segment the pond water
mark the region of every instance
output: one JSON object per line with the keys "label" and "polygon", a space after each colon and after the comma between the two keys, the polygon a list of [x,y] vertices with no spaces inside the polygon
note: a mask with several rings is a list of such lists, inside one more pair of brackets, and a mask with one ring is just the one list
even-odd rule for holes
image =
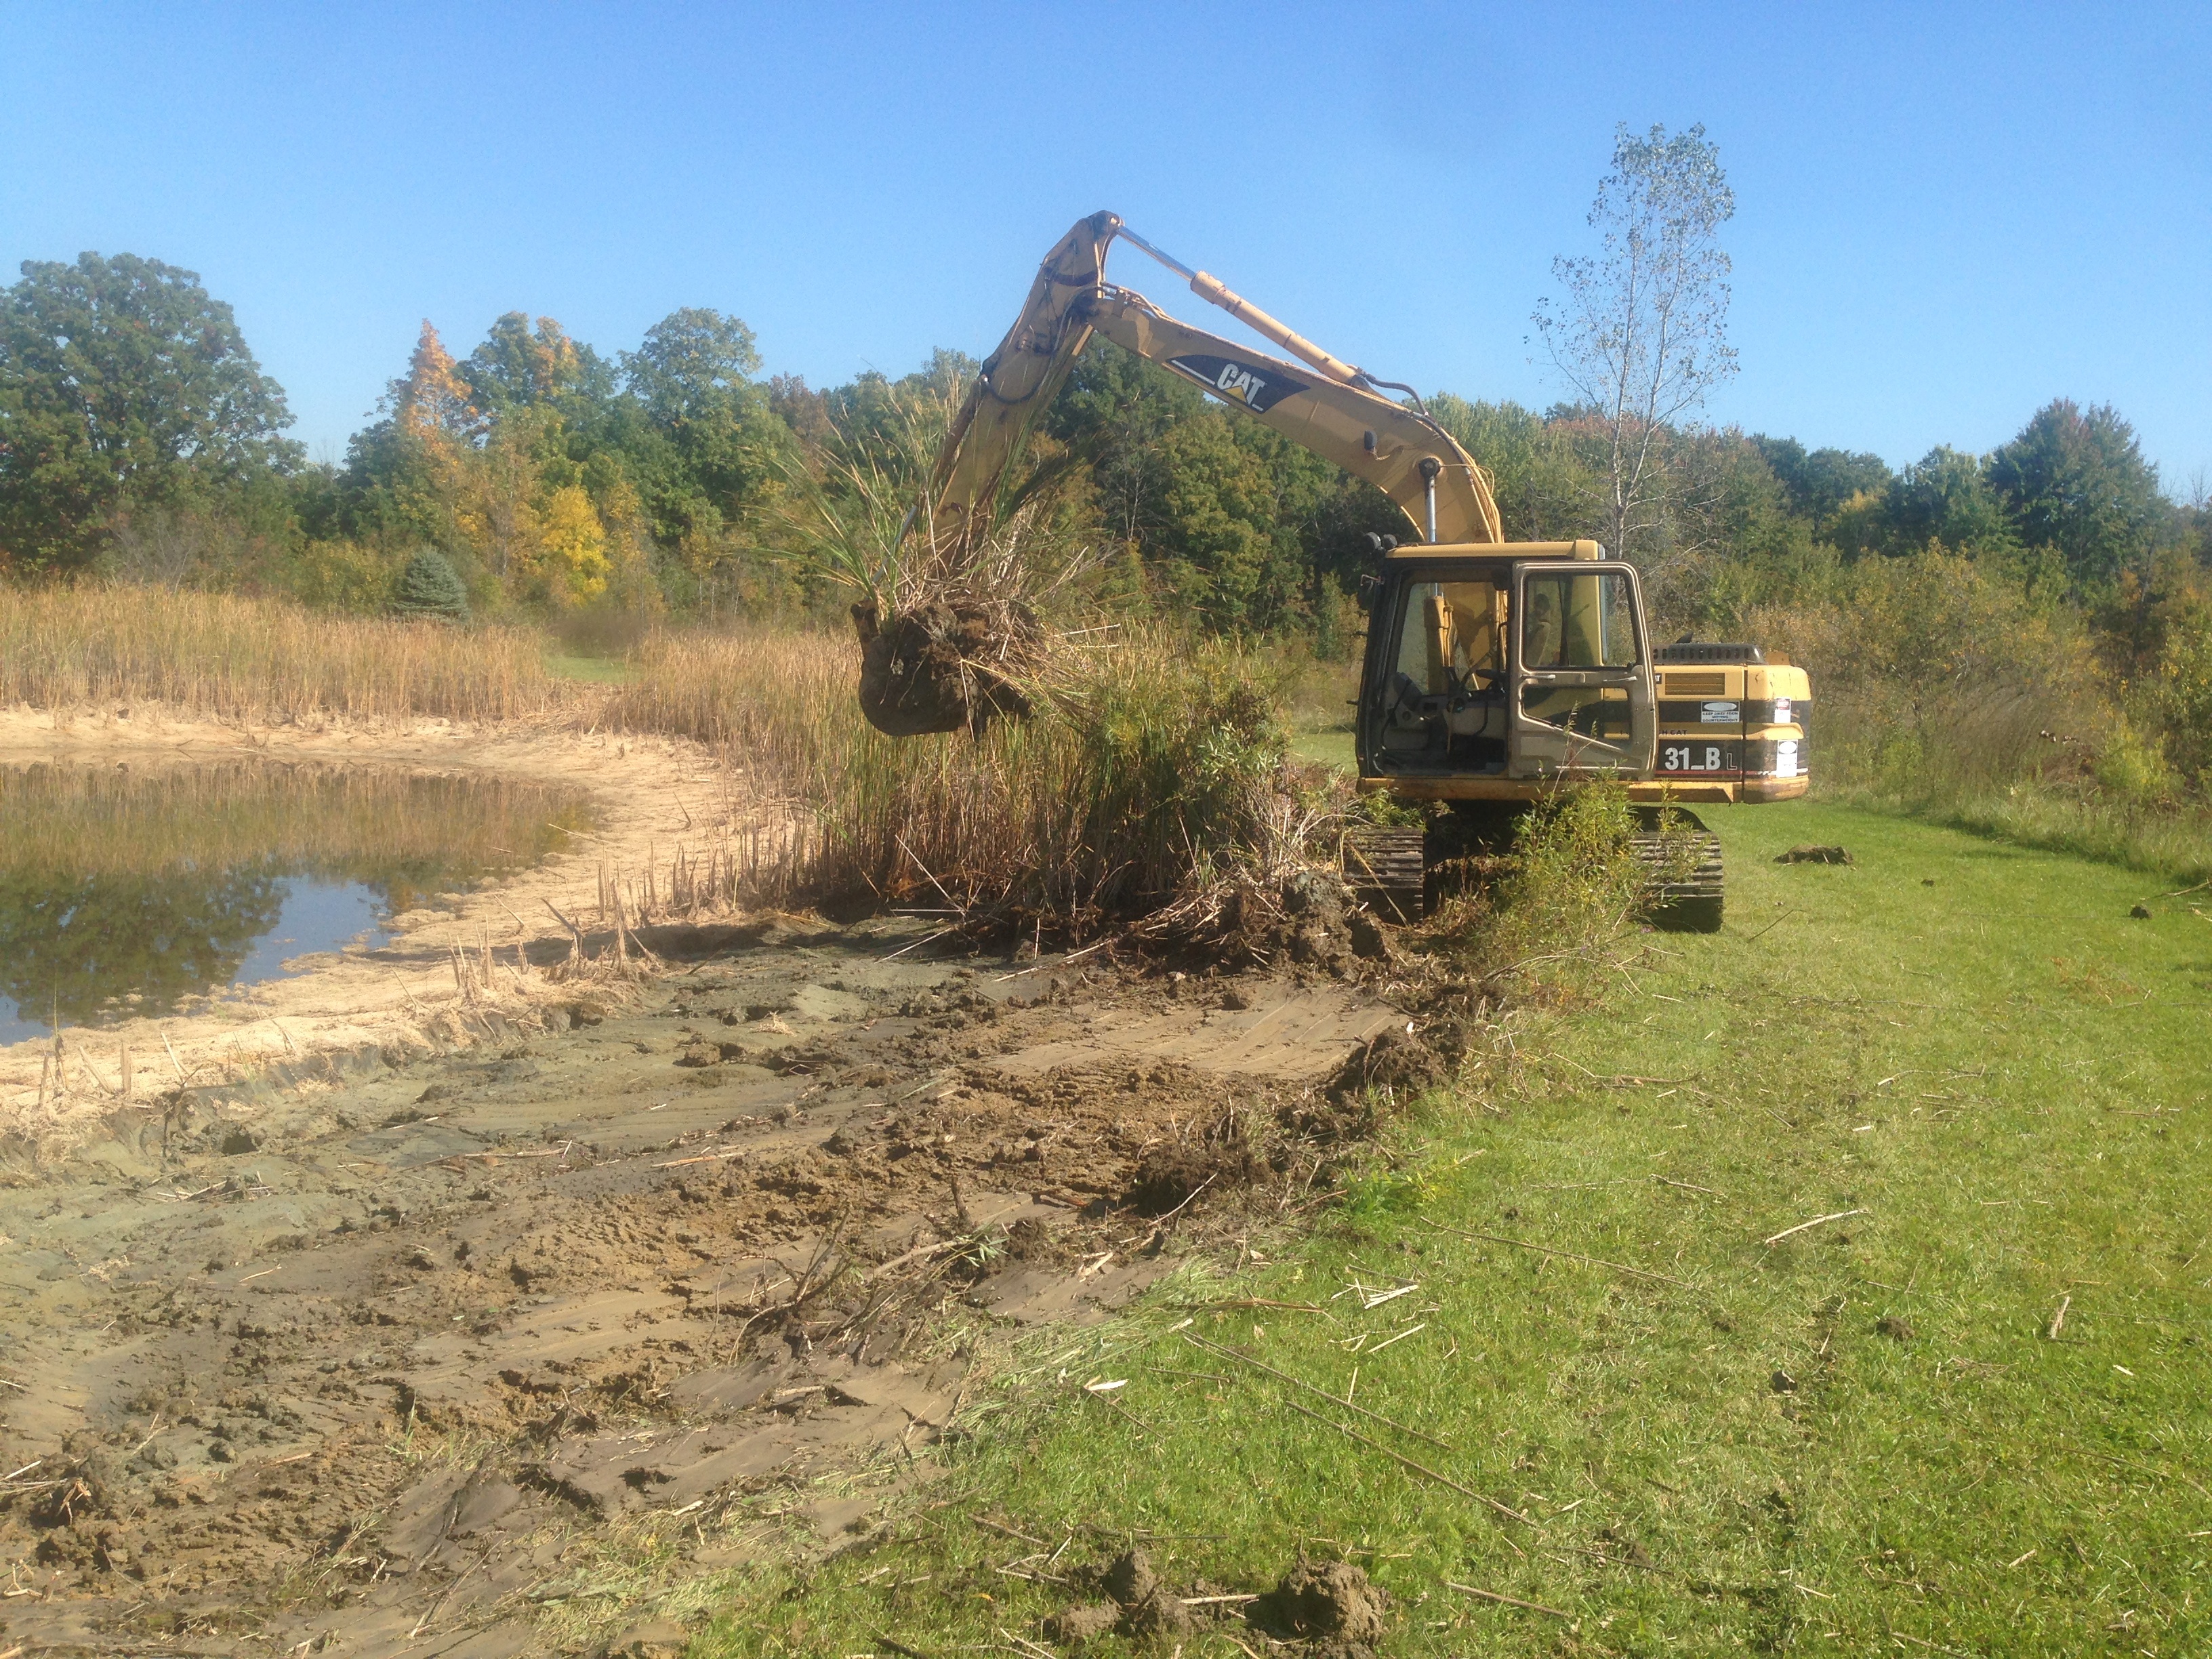
{"label": "pond water", "polygon": [[45,1035],[61,1025],[102,1025],[133,1016],[176,1013],[228,989],[286,976],[286,961],[358,942],[374,947],[390,941],[390,918],[484,878],[528,866],[564,846],[590,823],[581,792],[503,778],[367,768],[240,762],[195,767],[141,768],[46,764],[0,770],[0,1044]]}

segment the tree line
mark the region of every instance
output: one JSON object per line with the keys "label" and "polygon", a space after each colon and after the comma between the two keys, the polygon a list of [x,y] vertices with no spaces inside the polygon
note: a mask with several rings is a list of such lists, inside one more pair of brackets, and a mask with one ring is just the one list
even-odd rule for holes
{"label": "tree line", "polygon": [[[895,449],[924,407],[954,398],[975,364],[949,351],[898,380],[872,373],[819,392],[793,376],[766,376],[753,332],[740,320],[704,307],[678,310],[611,358],[544,317],[505,314],[459,360],[429,324],[342,464],[311,465],[290,439],[284,392],[257,364],[231,313],[191,273],[137,257],[86,254],[73,264],[28,262],[0,308],[0,568],[16,579],[111,573],[289,591],[316,603],[369,609],[389,601],[409,556],[429,548],[453,563],[479,609],[497,612],[610,605],[732,615],[805,606],[809,597],[780,580],[775,503],[833,450]],[[1617,434],[1589,403],[1535,410],[1437,393],[1426,406],[1491,471],[1509,536],[1533,540],[1600,534],[1647,569],[1673,618],[1710,623],[1856,560],[1941,546],[2002,566],[2024,585],[2093,605],[2139,595],[2204,562],[2204,510],[2172,501],[2118,412],[2057,398],[1986,456],[1942,447],[1899,470],[1875,456],[1723,428],[1650,422],[1665,489],[1626,527],[1604,474]],[[1101,544],[1126,592],[1224,632],[1325,632],[1370,555],[1366,531],[1403,529],[1381,495],[1173,376],[1096,342],[1039,426],[1029,487],[1049,495],[1054,521]]]}
{"label": "tree line", "polygon": [[[451,602],[476,614],[762,617],[830,611],[836,599],[786,557],[793,492],[839,485],[838,457],[901,477],[901,454],[936,430],[976,365],[952,351],[895,380],[873,372],[825,390],[764,371],[755,336],[742,320],[705,307],[678,310],[611,356],[572,337],[553,319],[507,313],[459,358],[429,323],[342,463],[312,465],[291,439],[284,392],[258,365],[231,313],[191,272],[128,254],[69,263],[27,262],[0,307],[0,569],[16,580],[109,575],[285,593],[319,605],[370,611],[394,605],[422,555],[449,570]],[[1437,393],[1425,406],[1491,472],[1510,538],[1607,538],[1643,568],[1669,627],[1739,630],[1758,606],[1832,591],[1857,562],[1943,548],[2046,602],[2077,606],[2133,649],[2154,648],[2173,614],[2198,608],[2212,556],[2203,504],[2174,501],[2118,412],[2055,398],[1987,455],[1943,447],[1899,469],[1873,455],[1665,418],[1627,422],[1650,468],[1632,516],[1613,484],[1623,421],[1588,399],[1545,410]],[[1094,544],[1093,586],[1116,604],[1148,607],[1220,633],[1310,635],[1329,654],[1357,632],[1351,603],[1375,532],[1405,528],[1381,495],[1156,367],[1095,342],[1041,423],[1018,490],[1057,534]]]}

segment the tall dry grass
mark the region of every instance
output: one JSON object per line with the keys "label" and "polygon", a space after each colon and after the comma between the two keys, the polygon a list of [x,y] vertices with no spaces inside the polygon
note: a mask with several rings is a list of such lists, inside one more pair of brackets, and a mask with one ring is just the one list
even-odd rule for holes
{"label": "tall dry grass", "polygon": [[724,745],[763,793],[787,802],[787,840],[761,842],[773,865],[754,897],[910,906],[952,917],[1079,938],[1116,921],[1201,928],[1218,922],[1238,891],[1261,893],[1282,878],[1330,807],[1285,767],[1286,742],[1261,663],[1237,648],[1139,635],[1080,655],[1059,692],[1030,720],[997,723],[983,734],[887,738],[861,719],[854,696],[855,662],[849,641],[821,635],[768,633],[735,636],[670,635],[650,641],[640,657],[641,680],[615,701],[605,718],[629,729],[672,732]]}
{"label": "tall dry grass", "polygon": [[544,672],[538,634],[503,628],[455,629],[434,623],[331,616],[278,599],[121,586],[34,588],[0,587],[0,703],[58,708],[152,700],[219,718],[296,719],[332,714],[394,720],[424,716],[489,721],[538,714],[570,701],[574,692]]}

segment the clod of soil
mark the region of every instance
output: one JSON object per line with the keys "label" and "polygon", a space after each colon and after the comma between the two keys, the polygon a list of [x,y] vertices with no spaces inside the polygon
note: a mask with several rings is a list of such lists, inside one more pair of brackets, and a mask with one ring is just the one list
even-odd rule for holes
{"label": "clod of soil", "polygon": [[1302,1556],[1273,1590],[1249,1605],[1246,1618],[1254,1627],[1278,1638],[1307,1640],[1316,1659],[1369,1659],[1386,1632],[1388,1596],[1363,1571],[1347,1562],[1313,1562]]}
{"label": "clod of soil", "polygon": [[1370,1040],[1347,1059],[1329,1088],[1333,1096],[1353,1095],[1369,1088],[1387,1087],[1396,1092],[1415,1094],[1440,1086],[1449,1080],[1450,1069],[1443,1057],[1418,1033],[1395,1027]]}
{"label": "clod of soil", "polygon": [[1105,1588],[1123,1609],[1117,1628],[1124,1634],[1134,1637],[1188,1633],[1192,1626],[1191,1614],[1181,1598],[1163,1584],[1141,1551],[1131,1550],[1115,1559],[1104,1575]]}
{"label": "clod of soil", "polygon": [[1104,1588],[1117,1603],[1126,1606],[1150,1598],[1158,1589],[1159,1581],[1143,1551],[1131,1550],[1115,1558],[1102,1577]]}
{"label": "clod of soil", "polygon": [[1832,865],[1850,865],[1855,861],[1842,846],[1801,844],[1777,855],[1774,861],[1779,864],[1814,863]]}
{"label": "clod of soil", "polygon": [[1877,1321],[1875,1328],[1878,1334],[1901,1342],[1911,1340],[1916,1334],[1914,1328],[1903,1319],[1888,1315]]}
{"label": "clod of soil", "polygon": [[1077,1645],[1112,1632],[1122,1618],[1122,1609],[1112,1602],[1072,1606],[1045,1620],[1043,1633],[1047,1640],[1065,1645]]}
{"label": "clod of soil", "polygon": [[1203,1146],[1173,1144],[1148,1150],[1141,1159],[1125,1199],[1146,1218],[1163,1216],[1180,1207],[1202,1189],[1224,1190],[1252,1181],[1260,1167],[1249,1151],[1241,1144]]}

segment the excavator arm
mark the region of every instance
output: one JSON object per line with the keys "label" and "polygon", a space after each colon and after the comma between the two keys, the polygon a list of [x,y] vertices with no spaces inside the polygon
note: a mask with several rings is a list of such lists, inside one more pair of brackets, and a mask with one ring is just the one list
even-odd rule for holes
{"label": "excavator arm", "polygon": [[[948,433],[933,473],[929,499],[918,508],[939,552],[964,547],[985,532],[1006,471],[1094,331],[1200,386],[1218,398],[1381,489],[1401,508],[1417,534],[1430,543],[1496,544],[1504,539],[1487,475],[1444,429],[1425,414],[1381,395],[1378,386],[1406,391],[1337,359],[1242,299],[1210,275],[1177,264],[1126,228],[1117,216],[1102,211],[1078,222],[1042,262],[1023,310],[981,373]],[[1119,235],[1187,278],[1193,292],[1224,309],[1301,361],[1297,364],[1252,349],[1173,319],[1140,295],[1105,281],[1106,253]]]}

